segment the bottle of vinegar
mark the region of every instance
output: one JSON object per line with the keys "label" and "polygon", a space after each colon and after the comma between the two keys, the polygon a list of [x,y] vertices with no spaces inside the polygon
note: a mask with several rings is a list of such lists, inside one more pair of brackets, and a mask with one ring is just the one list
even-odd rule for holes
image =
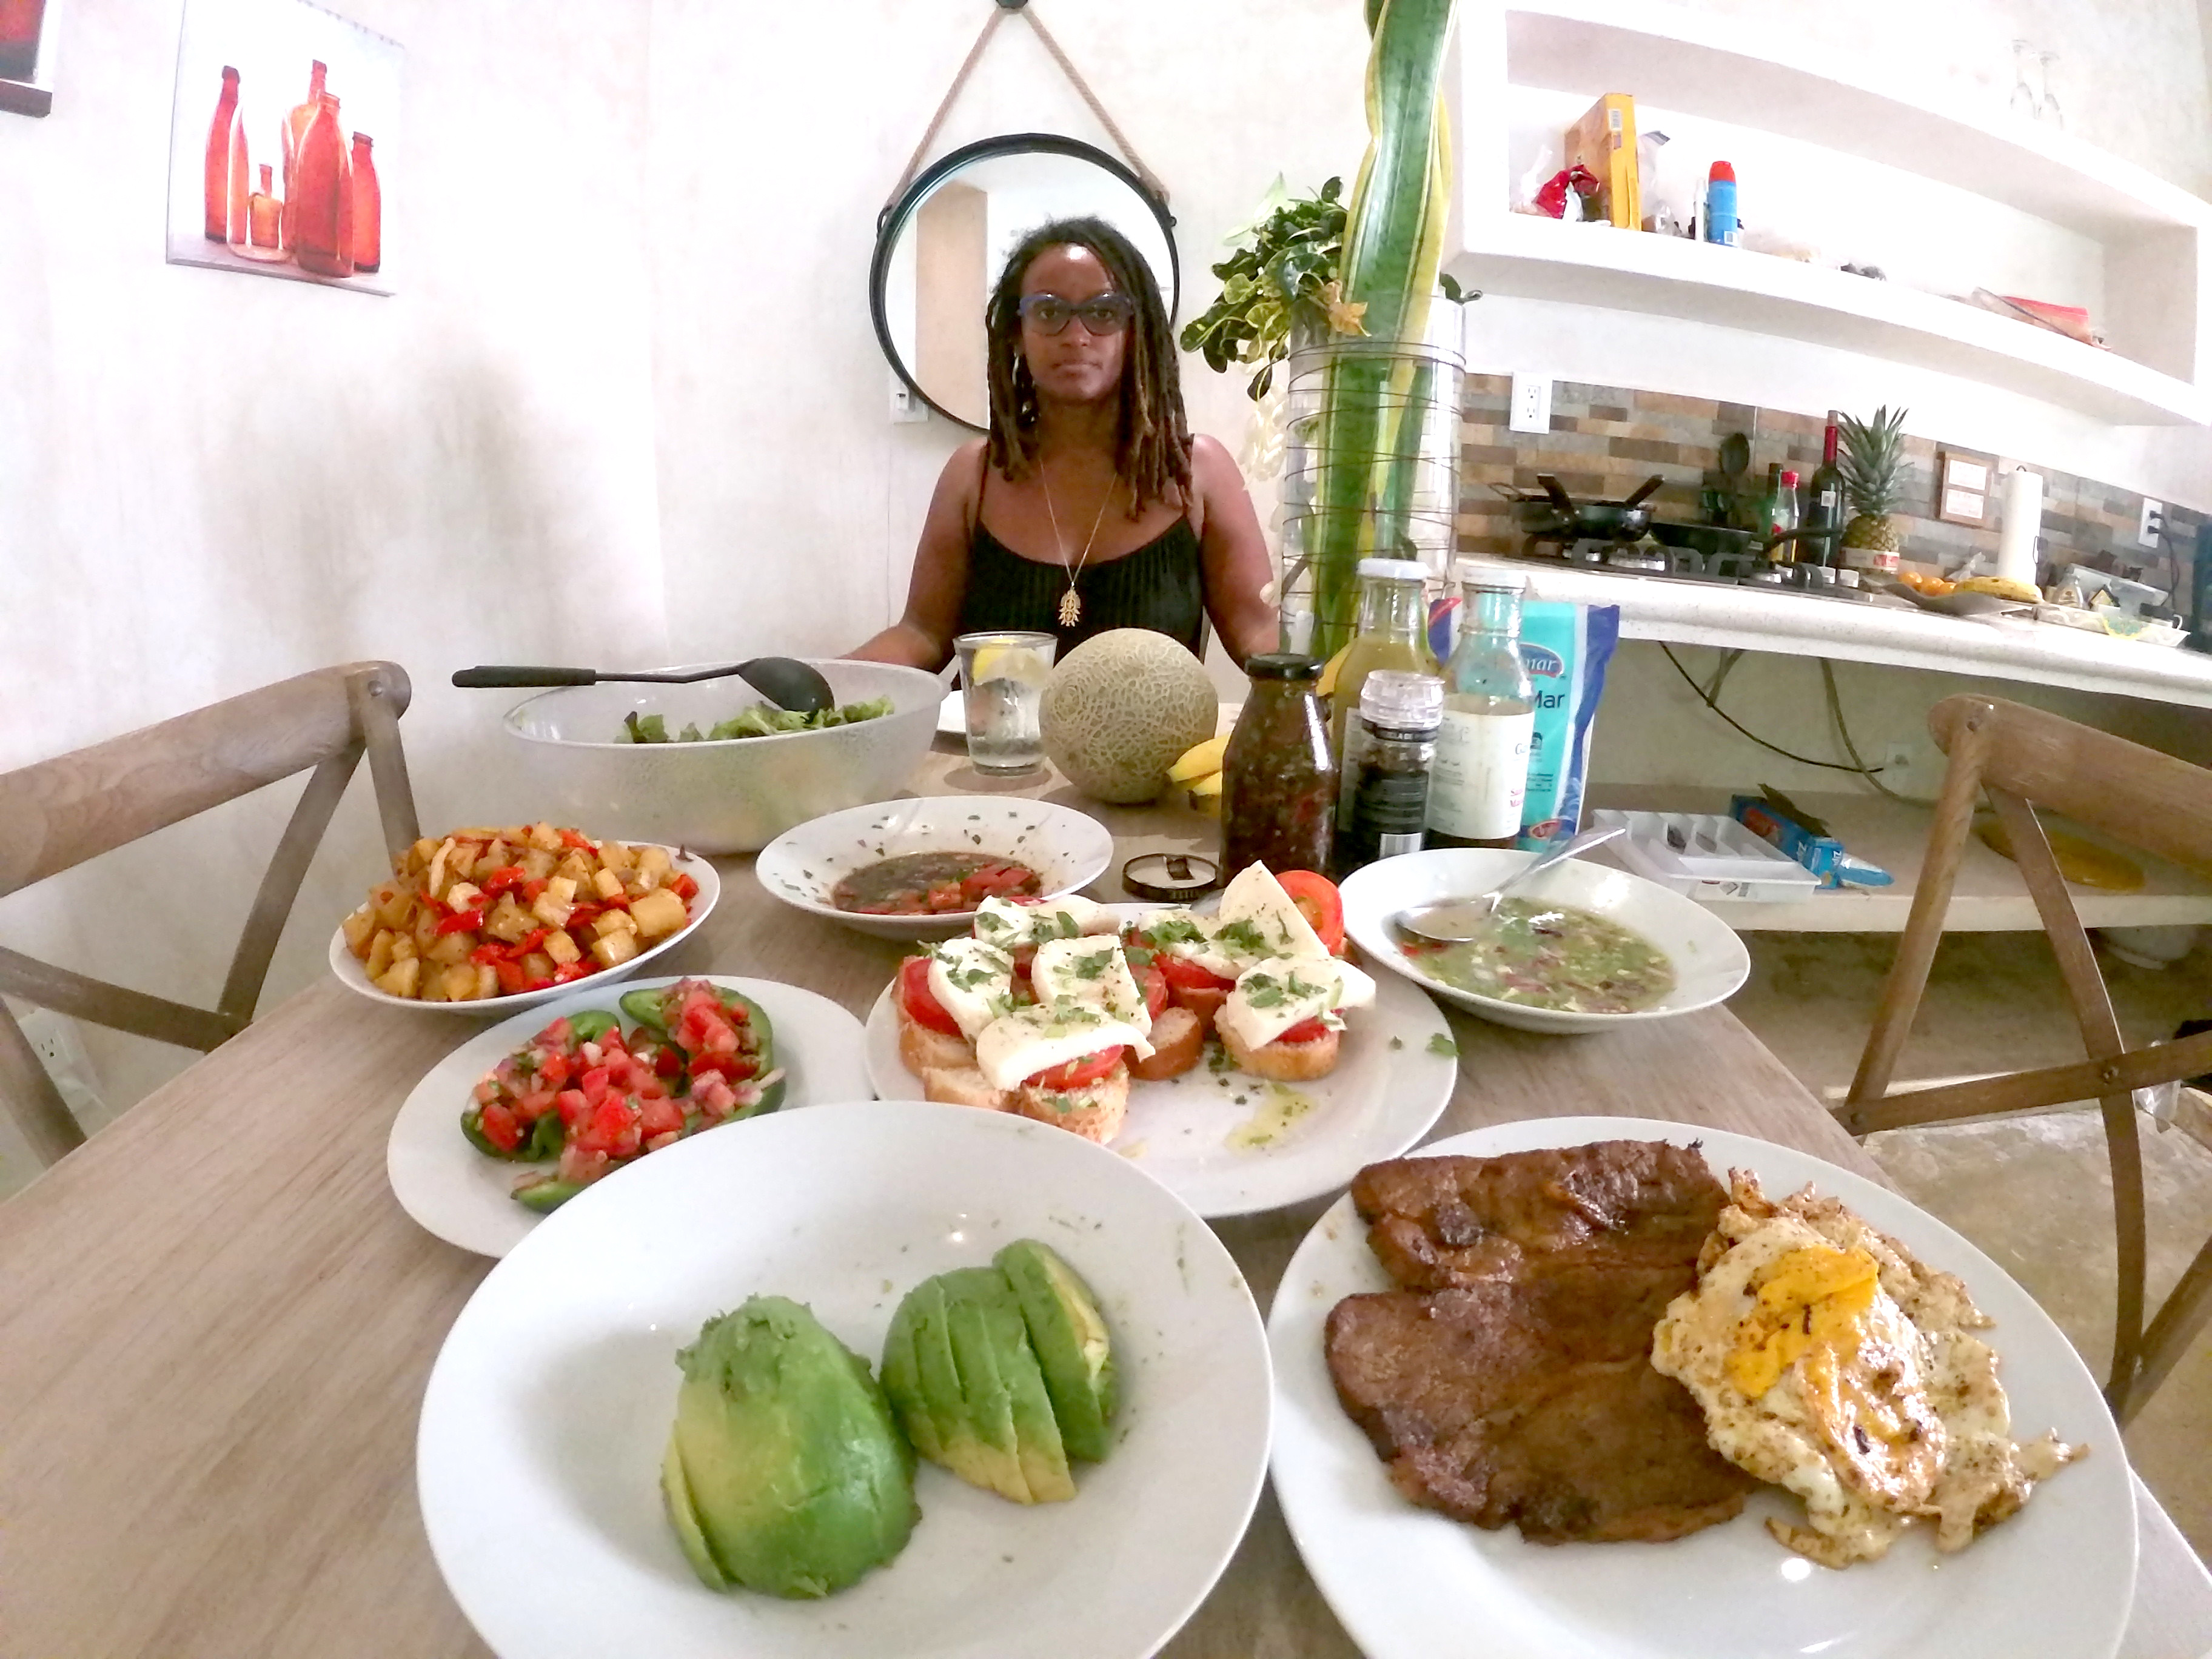
{"label": "bottle of vinegar", "polygon": [[1523,574],[1519,572],[1463,560],[1456,569],[1462,586],[1460,637],[1445,674],[1444,703],[1431,769],[1427,817],[1430,846],[1511,847],[1521,835],[1529,750],[1534,731],[1535,693],[1518,649]]}

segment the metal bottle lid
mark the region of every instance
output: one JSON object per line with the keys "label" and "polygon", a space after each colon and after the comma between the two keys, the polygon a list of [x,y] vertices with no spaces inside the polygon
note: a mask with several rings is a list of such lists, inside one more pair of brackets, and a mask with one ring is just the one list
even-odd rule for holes
{"label": "metal bottle lid", "polygon": [[1292,681],[1317,678],[1323,665],[1316,658],[1299,653],[1283,652],[1256,654],[1246,659],[1245,668],[1249,677],[1255,680]]}
{"label": "metal bottle lid", "polygon": [[1454,562],[1454,578],[1461,585],[1501,591],[1523,591],[1527,585],[1527,575],[1524,572],[1487,561],[1463,558]]}

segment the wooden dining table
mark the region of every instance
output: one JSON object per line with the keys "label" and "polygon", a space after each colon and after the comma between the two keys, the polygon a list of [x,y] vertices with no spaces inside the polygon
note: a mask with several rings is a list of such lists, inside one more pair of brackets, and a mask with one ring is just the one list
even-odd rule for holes
{"label": "wooden dining table", "polygon": [[[0,1659],[460,1658],[488,1653],[445,1587],[429,1553],[416,1492],[414,1438],[426,1379],[450,1326],[492,1264],[427,1234],[405,1215],[386,1181],[386,1141],[398,1108],[421,1076],[483,1022],[361,997],[328,980],[295,994],[157,1091],[0,1207]],[[1724,1007],[1605,1035],[1564,1038],[1522,1033],[1447,1010],[1459,1047],[1457,1085],[1433,1136],[1535,1116],[1606,1115],[1663,1119],[1741,1133],[1802,1150],[1879,1181],[1881,1170],[1770,1052]],[[762,890],[745,856],[722,860],[720,904],[654,970],[742,974],[807,987],[863,1017],[894,971],[902,947],[788,907]],[[1358,1652],[1304,1569],[1272,1494],[1266,1495],[1229,1569],[1165,1653],[1176,1659],[1355,1659]],[[2212,1648],[2212,1581],[2140,1486],[2145,1545],[2128,1659],[2195,1659]],[[914,793],[1014,793],[1090,811],[1115,833],[1118,861],[1142,851],[1211,852],[1218,826],[1177,802],[1123,809],[1086,802],[1050,769],[1012,781],[983,777],[958,753],[934,752],[910,782]],[[1334,1193],[1288,1209],[1212,1223],[1265,1309],[1292,1252]],[[1121,900],[1117,861],[1091,890]]]}

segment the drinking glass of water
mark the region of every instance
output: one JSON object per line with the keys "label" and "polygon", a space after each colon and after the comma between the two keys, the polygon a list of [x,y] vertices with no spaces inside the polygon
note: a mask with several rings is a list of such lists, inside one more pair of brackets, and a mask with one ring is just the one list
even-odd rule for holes
{"label": "drinking glass of water", "polygon": [[1009,631],[963,635],[955,641],[961,661],[968,746],[972,763],[981,772],[1023,773],[1042,765],[1044,757],[1040,728],[1041,696],[1057,648],[1054,635]]}

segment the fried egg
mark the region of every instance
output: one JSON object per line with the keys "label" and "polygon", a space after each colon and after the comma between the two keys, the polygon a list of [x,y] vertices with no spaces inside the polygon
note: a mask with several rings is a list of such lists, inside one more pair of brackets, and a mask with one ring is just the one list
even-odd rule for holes
{"label": "fried egg", "polygon": [[1869,1227],[1839,1202],[1806,1190],[1777,1206],[1748,1172],[1731,1171],[1732,1200],[1701,1255],[1698,1288],[1675,1298],[1655,1331],[1653,1364],[1686,1386],[1702,1407],[1711,1445],[1747,1472],[1791,1491],[1805,1503],[1806,1526],[1767,1522],[1780,1542],[1832,1568],[1881,1558],[1909,1526],[1932,1520],[1939,1549],[1953,1552],[2021,1506],[2035,1483],[2082,1452],[2049,1436],[2027,1447],[2014,1443],[1994,1350],[1971,1333],[1989,1326],[1957,1278],[1924,1267],[1898,1243]]}

